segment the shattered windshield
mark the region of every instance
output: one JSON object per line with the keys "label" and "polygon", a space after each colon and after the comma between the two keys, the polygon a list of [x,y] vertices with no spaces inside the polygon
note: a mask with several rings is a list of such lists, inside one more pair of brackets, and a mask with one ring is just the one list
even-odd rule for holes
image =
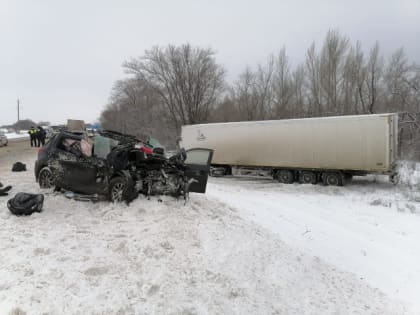
{"label": "shattered windshield", "polygon": [[157,139],[153,138],[149,138],[149,141],[148,139],[147,144],[154,148],[160,147],[158,148],[163,148],[163,144],[162,146],[159,141]]}

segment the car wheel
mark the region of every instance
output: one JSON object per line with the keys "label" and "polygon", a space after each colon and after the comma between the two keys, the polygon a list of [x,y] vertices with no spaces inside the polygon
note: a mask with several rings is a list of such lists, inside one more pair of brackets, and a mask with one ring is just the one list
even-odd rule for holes
{"label": "car wheel", "polygon": [[40,188],[50,188],[54,187],[54,180],[52,172],[50,168],[49,167],[45,167],[41,169],[38,176],[38,181]]}
{"label": "car wheel", "polygon": [[129,199],[130,191],[132,190],[132,186],[126,178],[120,176],[112,179],[111,179],[109,187],[109,199],[113,202],[117,202],[128,201]]}

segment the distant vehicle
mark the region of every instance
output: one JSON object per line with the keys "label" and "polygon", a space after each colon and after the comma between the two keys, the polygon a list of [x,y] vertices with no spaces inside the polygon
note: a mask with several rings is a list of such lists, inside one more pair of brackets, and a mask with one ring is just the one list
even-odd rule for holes
{"label": "distant vehicle", "polygon": [[181,146],[187,149],[193,147],[208,148],[214,150],[214,156],[212,162],[212,175],[219,175],[232,174],[232,169],[239,174],[265,172],[281,182],[289,184],[295,182],[315,184],[321,182],[327,185],[341,186],[355,175],[365,175],[370,173],[390,175],[391,182],[397,179],[396,166],[398,147],[398,114],[376,114],[374,115],[365,115],[330,117],[280,120],[219,123],[183,126],[181,134]]}
{"label": "distant vehicle", "polygon": [[166,158],[162,148],[154,148],[144,143],[132,136],[110,131],[103,131],[96,135],[95,134],[93,152],[84,135],[62,131],[54,135],[38,152],[38,158],[35,164],[35,176],[41,188],[55,187],[56,191],[62,189],[84,194],[96,194],[107,195],[111,201],[130,201],[140,193],[147,195],[171,195],[177,197],[182,196],[186,198],[189,192],[205,193],[213,150],[201,149],[182,150],[170,158]]}
{"label": "distant vehicle", "polygon": [[8,139],[6,135],[4,134],[6,133],[0,132],[0,146],[7,146],[8,144]]}
{"label": "distant vehicle", "polygon": [[95,135],[95,130],[92,128],[86,128],[86,132],[88,137],[91,138],[93,138]]}

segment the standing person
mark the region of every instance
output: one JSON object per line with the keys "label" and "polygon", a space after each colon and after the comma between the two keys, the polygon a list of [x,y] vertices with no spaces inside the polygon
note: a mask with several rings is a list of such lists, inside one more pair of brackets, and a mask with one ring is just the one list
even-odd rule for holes
{"label": "standing person", "polygon": [[36,146],[37,143],[36,142],[35,128],[32,126],[31,126],[28,132],[30,136],[30,141],[31,147]]}
{"label": "standing person", "polygon": [[38,146],[44,146],[45,144],[46,133],[45,128],[44,130],[42,126],[39,126],[37,127],[39,131],[38,134]]}
{"label": "standing person", "polygon": [[36,147],[39,147],[40,145],[40,132],[38,128],[36,126],[34,129],[35,133],[34,131],[35,139],[35,143]]}

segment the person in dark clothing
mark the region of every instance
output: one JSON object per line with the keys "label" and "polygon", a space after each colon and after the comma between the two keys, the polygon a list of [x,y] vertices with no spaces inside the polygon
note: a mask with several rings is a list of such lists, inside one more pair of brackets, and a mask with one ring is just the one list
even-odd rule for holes
{"label": "person in dark clothing", "polygon": [[40,130],[36,127],[34,128],[35,132],[35,146],[38,147],[40,146],[39,131]]}
{"label": "person in dark clothing", "polygon": [[36,135],[36,131],[34,127],[32,125],[30,129],[28,132],[30,136],[30,141],[31,147],[36,146],[37,146]]}
{"label": "person in dark clothing", "polygon": [[40,126],[36,127],[38,128],[38,148],[41,144],[43,146],[45,145],[46,133],[45,129],[44,129]]}

